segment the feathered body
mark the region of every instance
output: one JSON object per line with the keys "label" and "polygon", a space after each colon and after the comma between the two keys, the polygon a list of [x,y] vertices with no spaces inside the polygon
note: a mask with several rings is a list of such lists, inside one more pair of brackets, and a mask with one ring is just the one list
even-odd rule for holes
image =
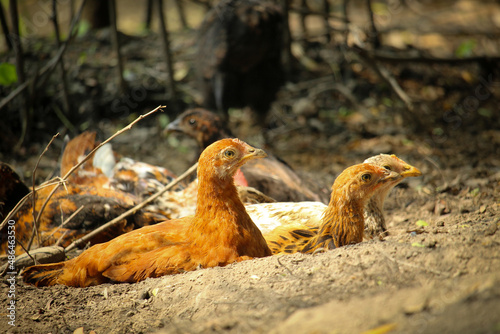
{"label": "feathered body", "polygon": [[239,198],[233,180],[233,175],[240,166],[249,160],[265,156],[264,151],[256,149],[237,139],[225,139],[211,145],[200,155],[198,171],[199,184],[197,209],[194,216],[168,221],[129,232],[106,243],[93,246],[74,259],[56,264],[34,266],[27,269],[23,274],[25,282],[39,286],[59,284],[82,287],[109,282],[136,282],[149,277],[155,277],[203,268],[226,265],[232,262],[271,255],[271,253],[261,233],[246,212],[242,202]]}
{"label": "feathered body", "polygon": [[[31,249],[55,244],[66,247],[73,241],[82,237],[99,226],[115,218],[135,206],[138,202],[137,198],[129,194],[118,191],[87,185],[68,183],[64,187],[62,184],[48,201],[38,221],[37,230],[34,230],[33,223],[34,219],[33,215],[38,216],[49,195],[55,186],[48,186],[37,191],[34,209],[31,197],[27,199],[25,203],[11,219],[15,221],[17,242],[16,249],[16,254],[24,253],[22,246],[26,247],[32,238]],[[119,235],[140,227],[156,223],[167,218],[159,212],[153,212],[142,210],[138,211],[119,222],[113,229],[109,229],[88,241],[92,244],[107,241]],[[2,232],[2,242],[0,248],[0,254],[5,253],[7,248],[6,237],[4,238]],[[33,238],[33,234],[37,232],[39,236]]]}
{"label": "feathered body", "polygon": [[[140,198],[142,198],[150,195],[174,179],[176,175],[165,168],[133,160],[133,159],[121,156],[113,151],[111,144],[107,143],[99,148],[92,157],[81,166],[69,177],[69,181],[76,184],[96,186],[94,187],[112,189],[135,195]],[[99,144],[96,138],[96,133],[91,131],[86,131],[69,141],[64,150],[61,161],[61,174],[65,175],[72,167],[78,163]]]}
{"label": "feathered body", "polygon": [[[48,198],[56,185],[48,185],[37,190],[35,199],[28,198],[12,218],[16,223],[16,255],[24,252],[21,244],[26,248],[32,239],[31,249],[56,244],[65,247],[75,240],[80,238],[101,225],[119,216],[139,203],[142,197],[149,194],[154,185],[155,190],[171,177],[166,169],[142,163],[131,162],[126,159],[117,163],[111,147],[108,143],[99,149],[93,156],[70,175],[64,185],[60,185],[51,197]],[[168,213],[158,208],[149,206],[132,214],[110,229],[90,240],[90,244],[104,242],[133,229],[157,223],[168,218]],[[97,146],[96,132],[85,132],[67,142],[62,156],[60,170],[63,176]],[[28,189],[11,169],[9,178],[5,178],[4,187],[12,183],[27,193]],[[7,245],[4,230],[1,235],[0,254],[5,252]],[[36,216],[40,216],[35,231],[33,221]],[[17,198],[16,203],[20,198],[9,195],[10,200]],[[37,236],[33,237],[34,232]]]}
{"label": "feathered body", "polygon": [[29,193],[29,189],[22,181],[19,176],[12,167],[7,164],[3,162],[0,162],[0,220],[3,220],[5,217],[15,206],[23,197]]}

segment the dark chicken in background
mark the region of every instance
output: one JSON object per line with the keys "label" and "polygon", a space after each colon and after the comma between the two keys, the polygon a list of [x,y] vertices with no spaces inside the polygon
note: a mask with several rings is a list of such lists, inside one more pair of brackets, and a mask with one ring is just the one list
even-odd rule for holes
{"label": "dark chicken in background", "polygon": [[[243,166],[242,165],[241,171],[248,185],[279,202],[320,201],[324,203],[328,203],[329,193],[327,189],[322,190],[320,186],[311,189],[286,163],[269,153],[268,158],[251,161]],[[216,140],[226,138],[234,138],[234,136],[225,124],[226,124],[218,115],[202,108],[188,109],[167,126],[166,132],[179,132],[194,138],[197,142],[201,151]]]}
{"label": "dark chicken in background", "polygon": [[207,13],[199,29],[198,43],[197,66],[196,71],[201,92],[203,98],[202,105],[207,108],[221,112],[227,118],[229,108],[240,108],[248,106],[255,112],[259,123],[264,126],[266,116],[271,104],[274,100],[277,92],[284,81],[284,70],[281,62],[283,19],[283,15],[279,6],[269,1],[251,0],[223,0]]}

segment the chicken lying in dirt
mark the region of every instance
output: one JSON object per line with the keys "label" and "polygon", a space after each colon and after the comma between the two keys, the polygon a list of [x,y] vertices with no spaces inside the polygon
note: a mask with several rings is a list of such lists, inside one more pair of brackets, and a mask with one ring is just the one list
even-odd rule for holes
{"label": "chicken lying in dirt", "polygon": [[403,178],[400,174],[375,165],[364,163],[349,167],[338,176],[333,184],[331,198],[327,208],[323,214],[319,226],[306,228],[302,225],[292,222],[274,229],[271,233],[264,235],[273,254],[284,253],[293,253],[297,252],[312,253],[321,250],[327,250],[351,244],[359,243],[363,240],[364,224],[363,214],[365,206],[372,195],[387,183],[396,182]]}
{"label": "chicken lying in dirt", "polygon": [[[247,211],[259,227],[265,236],[269,234],[275,229],[292,222],[296,225],[302,225],[304,229],[311,228],[316,228],[320,225],[323,213],[327,210],[327,206],[319,202],[299,202],[297,203],[276,203],[247,205]],[[365,159],[365,162],[382,167],[390,171],[393,171],[401,175],[402,177],[392,182],[388,182],[377,189],[369,200],[364,210],[365,226],[365,237],[370,238],[374,237],[386,231],[386,226],[384,210],[384,203],[388,194],[395,186],[408,177],[416,177],[422,174],[416,167],[408,164],[394,155],[382,154]]]}
{"label": "chicken lying in dirt", "polygon": [[224,139],[213,144],[203,151],[199,159],[198,174],[198,202],[195,215],[179,219],[164,222],[132,231],[105,243],[93,246],[75,258],[65,262],[28,267],[22,274],[25,282],[37,286],[61,284],[78,287],[84,287],[109,282],[137,282],[147,278],[179,273],[192,270],[217,266],[223,266],[233,262],[272,255],[261,233],[246,212],[243,204],[239,198],[233,179],[235,173],[246,161],[266,156],[264,150],[256,149],[237,139]]}
{"label": "chicken lying in dirt", "polygon": [[[314,191],[307,186],[304,182],[288,165],[278,158],[270,155],[265,159],[250,162],[241,168],[242,173],[247,185],[280,202],[318,201],[328,203],[328,190],[321,191],[319,186]],[[168,125],[167,132],[180,132],[191,137],[196,140],[200,148],[203,149],[215,141],[224,138],[235,138],[230,130],[225,126],[225,122],[216,114],[201,108],[187,110],[177,117],[178,118]]]}
{"label": "chicken lying in dirt", "polygon": [[[92,157],[67,178],[69,179],[61,185],[53,192],[55,185],[40,186],[34,199],[30,196],[10,219],[16,221],[16,255],[22,254],[25,249],[34,249],[39,247],[57,245],[64,247],[87,234],[96,228],[117,217],[140,203],[141,199],[135,195],[133,191],[123,191],[118,187],[108,186],[111,179],[125,187],[126,182],[118,182],[117,178],[109,178],[94,163],[100,158]],[[156,207],[151,210],[147,208],[139,210],[123,219],[112,228],[107,230],[88,241],[93,244],[107,241],[117,236],[137,228],[157,223],[168,218],[167,214]],[[91,132],[85,132],[72,140],[66,145],[61,161],[61,172],[63,176],[96,146],[95,133]],[[138,189],[140,184],[150,179],[158,180],[159,176],[145,178],[135,172],[138,170],[136,163],[134,168],[126,171],[117,170],[117,174],[135,174],[134,189]],[[18,187],[22,182],[15,172],[5,173],[3,180],[5,186],[12,183]],[[4,254],[7,248],[7,240],[5,228],[0,234],[0,254]],[[148,175],[155,171],[163,175],[168,175],[158,168],[154,169],[149,168]],[[29,192],[27,187],[23,185],[25,194]],[[12,203],[7,203],[10,209],[14,208]],[[33,221],[38,221],[35,229]],[[19,195],[15,199],[20,200]]]}

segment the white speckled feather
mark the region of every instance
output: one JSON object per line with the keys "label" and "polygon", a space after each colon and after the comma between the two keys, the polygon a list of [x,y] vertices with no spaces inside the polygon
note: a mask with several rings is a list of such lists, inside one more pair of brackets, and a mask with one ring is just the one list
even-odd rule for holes
{"label": "white speckled feather", "polygon": [[259,228],[264,235],[269,233],[281,226],[291,225],[307,227],[318,227],[320,223],[323,214],[327,207],[326,205],[320,202],[278,202],[276,203],[268,203],[245,205],[246,209],[252,220]]}

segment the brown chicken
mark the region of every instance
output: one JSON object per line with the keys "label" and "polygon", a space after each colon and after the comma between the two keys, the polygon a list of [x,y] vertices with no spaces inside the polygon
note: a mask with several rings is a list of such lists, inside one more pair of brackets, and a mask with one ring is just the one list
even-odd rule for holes
{"label": "brown chicken", "polygon": [[[16,255],[24,252],[22,246],[27,247],[31,240],[31,249],[55,244],[65,247],[75,240],[82,237],[91,231],[122,214],[139,203],[142,199],[134,194],[145,195],[148,189],[149,180],[159,183],[170,175],[159,167],[138,163],[122,168],[123,162],[115,163],[114,156],[109,145],[105,145],[92,157],[70,175],[67,182],[59,187],[48,201],[42,213],[40,213],[55,185],[40,188],[36,193],[33,210],[33,201],[31,197],[23,204],[12,218],[16,223]],[[112,228],[89,240],[90,244],[104,242],[133,229],[153,224],[168,219],[168,214],[157,207],[148,206],[127,217]],[[60,169],[63,176],[97,146],[96,132],[84,132],[67,143],[62,156]],[[27,193],[28,189],[24,186],[15,172],[11,171],[5,181],[10,180],[8,184],[4,183],[6,192],[11,184]],[[0,254],[5,253],[7,246],[5,230],[0,233]],[[35,216],[40,215],[36,232],[33,225],[34,220],[33,212]],[[108,178],[103,171],[113,171],[114,176]],[[8,199],[20,198],[10,195]],[[8,206],[14,206],[9,201]]]}
{"label": "brown chicken", "polygon": [[[321,191],[319,186],[314,191],[308,187],[294,171],[284,162],[276,157],[269,155],[267,158],[250,162],[241,168],[244,177],[249,186],[254,188],[279,202],[320,201],[326,203],[328,202],[328,190]],[[216,114],[201,108],[187,110],[180,115],[166,127],[167,132],[179,132],[189,136],[196,140],[201,150],[217,140],[224,138],[232,138],[234,137],[230,130],[225,126],[225,122]]]}
{"label": "brown chicken", "polygon": [[197,67],[196,72],[203,97],[202,106],[222,112],[227,117],[228,108],[238,108],[249,106],[257,113],[259,123],[264,123],[266,114],[277,92],[284,81],[284,73],[281,61],[283,18],[280,7],[271,1],[259,0],[222,0],[211,10],[207,13],[199,29],[198,44],[198,51],[196,61]]}
{"label": "brown chicken", "polygon": [[175,220],[166,221],[153,226],[148,226],[120,236],[106,243],[95,245],[73,259],[55,264],[32,266],[23,272],[24,282],[39,286],[63,284],[70,286],[83,287],[109,282],[137,282],[147,278],[179,273],[192,270],[217,266],[222,266],[238,261],[267,256],[271,253],[260,231],[251,220],[238,196],[233,177],[238,168],[249,160],[266,156],[264,151],[256,149],[237,139],[224,139],[209,146],[200,156],[198,171],[198,202],[195,215]]}
{"label": "brown chicken", "polygon": [[[320,202],[299,202],[297,203],[277,203],[246,205],[247,211],[265,236],[277,228],[292,223],[296,225],[302,225],[304,229],[319,227],[323,213],[328,207]],[[365,163],[370,163],[398,173],[403,177],[392,182],[387,182],[376,190],[366,206],[364,211],[365,223],[365,237],[370,238],[383,232],[386,231],[385,216],[383,207],[386,198],[391,189],[407,177],[414,177],[422,174],[416,167],[408,164],[394,155],[381,154],[365,160]]]}
{"label": "brown chicken", "polygon": [[351,244],[359,243],[363,240],[364,222],[363,212],[366,204],[372,195],[385,184],[401,179],[401,175],[373,165],[364,163],[352,166],[343,171],[336,179],[332,187],[332,193],[329,205],[324,213],[319,227],[309,228],[304,229],[302,225],[295,226],[292,224],[275,229],[272,233],[266,236],[266,240],[273,253],[293,253],[297,252],[310,253],[320,250],[327,250]]}
{"label": "brown chicken", "polygon": [[[33,228],[33,204],[31,197],[21,206],[19,210],[11,219],[15,221],[17,242],[16,247],[16,255],[24,253],[21,243],[26,248],[31,238],[32,242],[31,249],[55,244],[65,247],[75,240],[82,237],[91,231],[122,214],[136,205],[138,201],[135,196],[115,190],[85,185],[80,185],[72,183],[67,184],[58,188],[48,202],[38,221],[38,237],[32,237],[35,232]],[[156,223],[166,219],[165,215],[158,212],[151,212],[143,210],[138,211],[124,219],[112,228],[105,231],[88,241],[92,244],[107,241],[119,235],[140,227]],[[41,189],[36,192],[35,207],[34,214],[38,215],[47,198],[55,186],[52,185]],[[3,231],[1,241],[0,254],[5,254],[7,247],[6,236]]]}

